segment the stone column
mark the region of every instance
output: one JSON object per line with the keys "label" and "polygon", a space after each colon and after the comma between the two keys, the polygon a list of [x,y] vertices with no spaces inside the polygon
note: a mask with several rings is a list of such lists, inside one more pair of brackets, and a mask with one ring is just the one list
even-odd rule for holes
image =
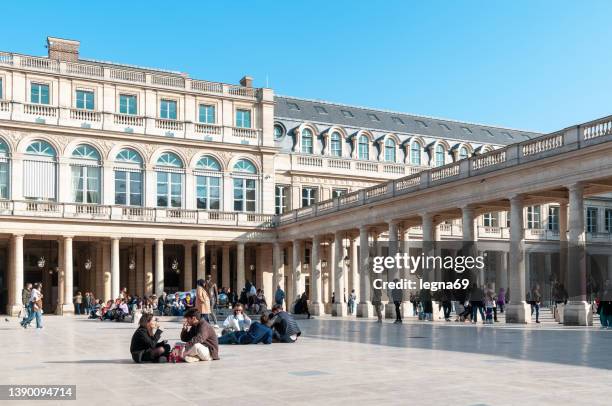
{"label": "stone column", "polygon": [[498,277],[496,279],[496,292],[498,293],[500,288],[504,288],[506,292],[508,288],[508,253],[504,251],[501,252],[498,252],[498,268],[497,273]]}
{"label": "stone column", "polygon": [[567,204],[562,202],[559,207],[559,228],[560,250],[559,254],[560,256],[559,260],[560,268],[559,282],[563,284],[567,290],[568,273],[567,275],[568,242],[567,238],[568,222],[568,209]]}
{"label": "stone column", "polygon": [[[192,281],[193,277],[192,272],[192,250],[193,242],[186,242],[184,245],[184,271],[183,290],[187,291],[191,290],[194,286]],[[199,261],[198,263],[198,270],[199,268]],[[201,258],[198,256],[199,260]],[[199,246],[198,249],[199,252]]]}
{"label": "stone column", "polygon": [[359,277],[360,287],[359,303],[357,307],[357,316],[367,318],[372,317],[374,314],[373,308],[371,302],[371,295],[369,255],[369,231],[367,226],[363,225],[359,227],[359,238],[360,242],[359,255],[359,261],[360,273]]}
{"label": "stone column", "polygon": [[9,299],[7,307],[7,314],[14,317],[18,315],[22,307],[22,301],[21,292],[24,286],[24,269],[23,248],[24,236],[19,234],[15,234],[12,236],[11,247],[10,269],[9,284]]}
{"label": "stone column", "polygon": [[[206,241],[198,241],[198,246],[197,253],[198,257],[196,278],[197,280],[201,279],[205,279],[206,254],[205,253],[206,245]],[[223,283],[225,284],[225,280]]]}
{"label": "stone column", "polygon": [[145,273],[144,263],[143,246],[139,245],[136,248],[136,296],[142,297],[144,293],[144,283],[145,277],[144,273]]}
{"label": "stone column", "polygon": [[112,299],[111,288],[111,264],[110,241],[106,240],[102,241],[103,247],[102,263],[103,271],[103,296],[105,302]]}
{"label": "stone column", "polygon": [[58,248],[58,265],[57,269],[58,275],[58,282],[57,295],[58,295],[55,314],[62,315],[63,311],[64,297],[65,290],[64,275],[64,246],[63,237],[61,237],[57,240]]}
{"label": "stone column", "polygon": [[[433,215],[429,213],[425,213],[421,215],[422,219],[422,251],[425,256],[434,256],[434,250],[435,230],[433,222]],[[423,267],[423,280],[428,281],[434,281],[434,270]]]}
{"label": "stone column", "polygon": [[153,272],[152,249],[152,245],[150,241],[146,241],[144,245],[144,293],[147,297],[153,295],[154,289],[154,276]]}
{"label": "stone column", "polygon": [[103,255],[103,245],[101,241],[96,241],[96,264],[95,266],[96,272],[95,299],[97,300],[102,299],[104,300],[104,278]]}
{"label": "stone column", "polygon": [[310,305],[311,309],[310,311],[314,316],[324,314],[323,304],[321,300],[321,263],[319,254],[320,246],[320,236],[316,235],[312,237],[311,262],[311,301]]}
{"label": "stone column", "polygon": [[510,239],[509,268],[508,273],[510,302],[507,306],[506,311],[506,323],[529,323],[531,319],[530,306],[526,303],[525,272],[524,235],[524,226],[523,209],[524,211],[523,197],[518,194],[510,198]]}
{"label": "stone column", "polygon": [[156,239],[155,242],[155,293],[159,299],[160,295],[161,296],[164,290],[164,239]]}
{"label": "stone column", "polygon": [[[225,244],[222,248],[222,285],[229,288],[231,286],[230,275],[230,247]],[[240,289],[236,288],[235,290],[238,295],[241,293]]]}
{"label": "stone column", "polygon": [[119,247],[120,237],[112,237],[111,240],[111,296],[113,300],[119,297],[120,293],[120,254]]}
{"label": "stone column", "polygon": [[568,303],[564,308],[564,325],[592,325],[592,316],[586,295],[586,256],[584,216],[583,184],[577,183],[569,186],[569,200],[568,243],[569,243],[567,260],[568,268],[568,282],[566,287],[569,297]]}
{"label": "stone column", "polygon": [[358,301],[360,301],[361,294],[360,296],[359,257],[359,251],[356,237],[350,237],[350,254],[349,252],[350,259],[351,285],[347,294],[347,299],[348,301],[348,296],[352,291],[354,289]]}
{"label": "stone column", "polygon": [[[399,251],[398,240],[399,227],[397,221],[392,220],[388,222],[388,257],[395,257]],[[385,318],[395,318],[395,307],[392,295],[392,290],[387,290],[388,301],[384,310]],[[396,278],[399,282],[400,277],[400,273],[398,268],[394,266],[387,271],[386,279],[388,281],[394,281]]]}
{"label": "stone column", "polygon": [[272,252],[273,273],[272,292],[272,296],[269,300],[274,304],[274,296],[276,292],[277,286],[280,286],[283,291],[285,290],[283,272],[283,264],[282,251],[280,245],[277,241],[273,243]]}
{"label": "stone column", "polygon": [[245,242],[237,242],[237,272],[236,293],[240,295],[241,289],[245,287],[246,280],[245,273]]}
{"label": "stone column", "polygon": [[73,286],[73,250],[72,243],[73,241],[72,236],[63,236],[64,259],[64,264],[63,268],[64,274],[64,297],[62,309],[62,315],[74,314],[73,295],[74,297]]}
{"label": "stone column", "polygon": [[[301,284],[302,276],[302,245],[300,240],[294,240],[292,246],[292,267],[293,274],[292,283],[292,293],[293,303],[297,300],[299,295],[303,293]],[[292,303],[287,306],[289,310],[289,308]]]}
{"label": "stone column", "polygon": [[344,240],[342,232],[335,232],[334,251],[334,263],[330,265],[334,267],[334,290],[336,294],[335,298],[335,302],[332,306],[332,316],[338,316],[342,317],[347,315],[347,305],[343,302],[345,282],[346,267],[344,261],[344,251],[343,242]]}

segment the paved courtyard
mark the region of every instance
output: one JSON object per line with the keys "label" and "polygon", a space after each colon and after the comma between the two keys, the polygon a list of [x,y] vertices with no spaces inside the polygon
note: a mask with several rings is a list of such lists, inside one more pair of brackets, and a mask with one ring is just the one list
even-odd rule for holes
{"label": "paved courtyard", "polygon": [[[402,325],[350,319],[339,320],[327,318],[300,321],[304,336],[298,343],[249,346],[222,346],[220,354],[222,360],[210,363],[180,364],[133,364],[129,355],[129,342],[135,326],[130,324],[48,316],[43,330],[22,330],[14,319],[0,324],[0,345],[5,349],[0,370],[0,384],[76,384],[78,401],[66,404],[108,405],[115,402],[143,405],[177,404],[220,405],[298,404],[321,405],[358,403],[362,405],[396,404],[475,405],[610,404],[607,390],[612,374],[612,330],[561,327],[553,324],[522,326],[498,325],[492,326],[437,322],[429,323],[410,321]],[[178,340],[180,322],[162,322],[163,336],[171,342]],[[34,404],[54,404],[48,401]]]}

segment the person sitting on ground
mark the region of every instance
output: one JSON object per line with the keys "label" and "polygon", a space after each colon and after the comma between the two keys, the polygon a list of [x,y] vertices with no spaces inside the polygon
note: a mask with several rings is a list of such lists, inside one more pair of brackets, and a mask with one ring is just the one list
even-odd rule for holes
{"label": "person sitting on ground", "polygon": [[271,328],[266,325],[269,321],[268,315],[262,314],[259,322],[256,321],[252,323],[248,331],[236,331],[225,334],[218,339],[219,344],[259,344],[257,343],[272,344],[273,332]]}
{"label": "person sitting on ground", "polygon": [[183,305],[185,310],[192,308],[193,308],[197,305],[196,304],[193,297],[192,297],[191,293],[186,293],[185,297],[183,301]]}
{"label": "person sitting on ground", "polygon": [[233,313],[227,317],[223,323],[223,334],[229,333],[237,331],[244,331],[250,328],[252,320],[244,313],[242,304],[236,304],[233,309]]}
{"label": "person sitting on ground", "polygon": [[165,341],[159,342],[162,332],[158,327],[157,319],[151,314],[143,314],[139,322],[139,326],[132,336],[130,347],[130,351],[133,361],[137,363],[148,362],[166,362],[170,351],[170,345]]}
{"label": "person sitting on ground", "polygon": [[125,299],[121,299],[119,297],[116,301],[116,306],[114,310],[114,315],[113,317],[116,322],[119,322],[124,321],[125,317],[129,314],[129,310],[126,302]]}
{"label": "person sitting on ground", "polygon": [[243,288],[240,294],[240,296],[238,300],[238,303],[240,303],[244,306],[246,306],[248,305],[248,301],[246,289],[244,288]]}
{"label": "person sitting on ground", "polygon": [[186,362],[209,361],[219,359],[218,348],[218,339],[214,329],[206,320],[201,319],[201,315],[198,309],[193,308],[185,311],[183,328],[180,335],[181,340],[187,343],[185,349],[184,358]]}
{"label": "person sitting on ground", "polygon": [[112,320],[113,316],[113,312],[115,304],[112,300],[108,300],[106,304],[102,309],[101,311],[100,318],[102,320]]}
{"label": "person sitting on ground", "polygon": [[273,338],[274,342],[291,343],[295,342],[301,334],[301,331],[295,319],[288,313],[283,310],[282,306],[274,305],[272,309],[271,326],[273,330]]}
{"label": "person sitting on ground", "polygon": [[309,311],[308,304],[308,299],[306,293],[307,292],[304,292],[297,301],[294,306],[294,314],[307,314],[309,320],[311,317],[311,315]]}
{"label": "person sitting on ground", "polygon": [[91,319],[100,318],[101,316],[101,310],[103,307],[103,302],[104,301],[100,300],[98,302],[94,303],[94,304],[91,308],[89,315],[90,320]]}

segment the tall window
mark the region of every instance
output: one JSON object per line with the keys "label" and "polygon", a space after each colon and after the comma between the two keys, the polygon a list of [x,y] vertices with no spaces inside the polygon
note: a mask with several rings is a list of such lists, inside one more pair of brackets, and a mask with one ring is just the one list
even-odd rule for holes
{"label": "tall window", "polygon": [[358,158],[364,160],[368,160],[369,158],[369,140],[367,136],[363,135],[362,134],[359,138],[358,143]]}
{"label": "tall window", "polygon": [[24,172],[23,176],[24,182],[24,197],[28,199],[41,200],[56,200],[56,194],[57,169],[56,164],[56,151],[47,141],[37,140],[30,143],[26,149],[26,155],[24,159]]}
{"label": "tall window", "polygon": [[100,156],[97,150],[89,145],[85,144],[81,144],[75,148],[72,154],[71,170],[72,192],[72,201],[76,203],[101,203],[100,194],[101,185],[100,172]]}
{"label": "tall window", "polygon": [[251,128],[251,111],[249,110],[243,110],[240,109],[236,110],[236,127],[243,128]]}
{"label": "tall window", "polygon": [[312,154],[313,152],[313,134],[311,130],[307,128],[306,128],[302,131],[301,138],[301,152],[303,153]]}
{"label": "tall window", "polygon": [[595,207],[588,207],[587,210],[587,214],[586,223],[587,229],[586,231],[590,233],[596,233],[598,230],[597,218],[598,216],[598,209]]}
{"label": "tall window", "polygon": [[605,231],[609,233],[612,233],[612,209],[605,209]]}
{"label": "tall window", "polygon": [[139,153],[131,149],[127,148],[121,150],[117,155],[115,159],[116,165],[114,172],[115,176],[115,204],[133,206],[143,206],[143,173],[142,171],[143,161]]}
{"label": "tall window", "polygon": [[182,191],[183,169],[183,164],[180,158],[172,152],[164,152],[158,159],[156,164],[157,180],[157,207],[182,207]]}
{"label": "tall window", "polygon": [[443,166],[445,163],[445,150],[443,146],[439,144],[437,144],[435,150],[435,166]]}
{"label": "tall window", "polygon": [[302,190],[302,207],[307,207],[315,203],[317,199],[317,188],[313,187],[303,187]]}
{"label": "tall window", "polygon": [[541,206],[537,205],[533,206],[527,206],[527,229],[541,229]]}
{"label": "tall window", "polygon": [[488,212],[490,213],[485,213],[483,216],[483,223],[485,227],[498,227],[499,221],[499,213],[497,212]]}
{"label": "tall window", "polygon": [[76,90],[76,109],[94,110],[94,92],[90,91],[82,90]]}
{"label": "tall window", "polygon": [[3,78],[0,77],[0,99],[3,99]]}
{"label": "tall window", "polygon": [[215,210],[220,210],[221,204],[221,167],[218,161],[213,156],[203,156],[197,163],[194,173],[196,177],[196,205],[198,209]]}
{"label": "tall window", "polygon": [[173,100],[162,99],[160,102],[160,118],[165,119],[177,120],[177,102]]}
{"label": "tall window", "polygon": [[0,138],[0,199],[8,199],[9,193],[9,178],[10,180],[9,171],[9,152],[7,144]]}
{"label": "tall window", "polygon": [[137,107],[137,97],[134,95],[121,94],[119,102],[119,112],[122,114],[136,115],[138,110]]}
{"label": "tall window", "polygon": [[341,157],[342,155],[342,146],[341,137],[339,133],[334,131],[331,135],[330,140],[330,153],[332,156]]}
{"label": "tall window", "polygon": [[560,211],[559,207],[555,206],[549,206],[548,211],[548,227],[547,225],[548,230],[553,231],[559,231],[559,215]]}
{"label": "tall window", "polygon": [[386,139],[385,142],[384,146],[385,154],[384,152],[385,160],[385,161],[390,162],[396,162],[396,145],[394,140],[390,139]]}
{"label": "tall window", "polygon": [[290,186],[286,185],[275,185],[275,214],[281,214],[289,209],[289,198]]}
{"label": "tall window", "polygon": [[50,102],[50,98],[49,85],[45,84],[31,83],[31,95],[30,99],[31,103],[38,104],[43,104],[48,105]]}
{"label": "tall window", "polygon": [[459,158],[460,160],[468,158],[468,151],[466,147],[462,146],[459,150]]}
{"label": "tall window", "polygon": [[235,211],[241,211],[252,212],[256,211],[256,188],[257,180],[255,176],[257,173],[255,166],[248,160],[240,159],[234,166],[233,171],[235,174],[233,180],[234,208]]}
{"label": "tall window", "polygon": [[200,104],[199,107],[199,122],[202,123],[210,124],[214,124],[216,123],[215,112],[215,106],[213,105],[208,105]]}
{"label": "tall window", "polygon": [[413,141],[411,144],[411,161],[410,159],[411,164],[416,165],[421,165],[421,146],[419,142]]}

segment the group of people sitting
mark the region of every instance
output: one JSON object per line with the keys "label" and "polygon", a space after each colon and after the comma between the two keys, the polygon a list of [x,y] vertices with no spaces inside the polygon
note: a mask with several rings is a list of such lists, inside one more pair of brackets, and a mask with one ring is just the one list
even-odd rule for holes
{"label": "group of people sitting", "polygon": [[281,305],[273,305],[271,312],[260,315],[259,321],[252,321],[243,311],[242,304],[236,304],[233,309],[233,314],[227,317],[223,324],[224,330],[219,338],[215,330],[196,308],[187,309],[183,315],[184,321],[180,336],[181,340],[184,344],[175,345],[173,349],[165,340],[161,340],[162,331],[159,327],[158,321],[152,314],[146,313],[140,319],[138,328],[133,335],[130,346],[130,351],[134,362],[166,362],[170,359],[188,362],[219,360],[219,344],[270,344],[274,342],[291,343],[295,342],[301,334],[299,327],[291,315],[283,310]]}

